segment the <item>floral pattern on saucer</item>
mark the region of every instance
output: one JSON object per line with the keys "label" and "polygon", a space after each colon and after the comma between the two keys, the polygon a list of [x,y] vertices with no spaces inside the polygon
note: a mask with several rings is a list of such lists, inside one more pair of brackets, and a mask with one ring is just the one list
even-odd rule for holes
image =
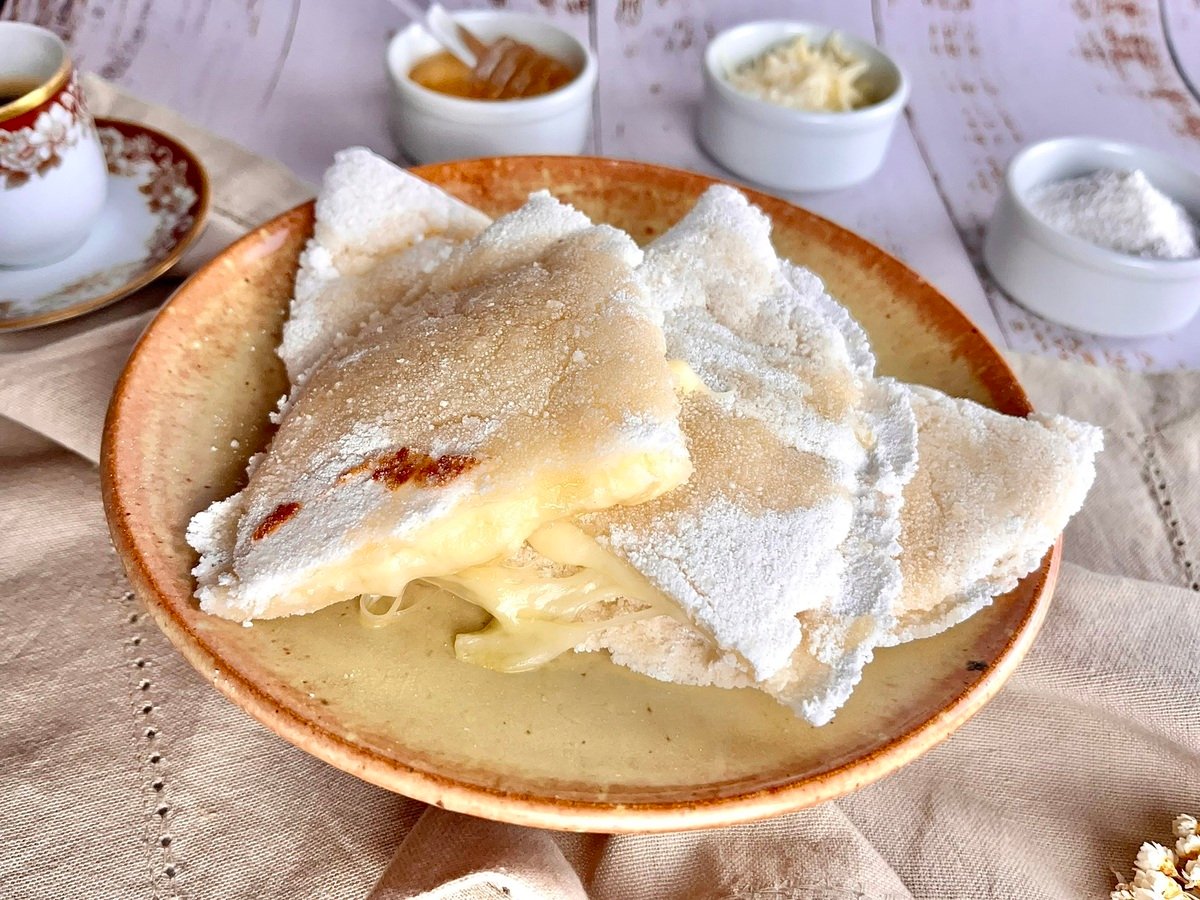
{"label": "floral pattern on saucer", "polygon": [[96,231],[78,252],[60,262],[34,269],[0,269],[0,331],[30,327],[73,317],[116,301],[152,280],[174,263],[199,232],[207,206],[207,180],[199,163],[189,151],[163,134],[133,123],[96,119],[97,132],[105,154],[109,176],[109,198]]}
{"label": "floral pattern on saucer", "polygon": [[127,135],[110,125],[97,128],[110,175],[145,179],[138,190],[146,196],[148,209],[157,216],[158,225],[146,243],[147,259],[158,261],[166,257],[194,222],[193,210],[197,200],[197,192],[189,184],[189,159],[176,159],[170,147],[158,142],[148,131]]}

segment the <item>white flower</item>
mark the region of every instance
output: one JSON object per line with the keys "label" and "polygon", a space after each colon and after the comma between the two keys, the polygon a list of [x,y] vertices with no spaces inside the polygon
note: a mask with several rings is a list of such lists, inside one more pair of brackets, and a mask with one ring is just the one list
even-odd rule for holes
{"label": "white flower", "polygon": [[1110,900],[1135,900],[1133,889],[1129,886],[1120,882],[1116,888],[1110,892]]}
{"label": "white flower", "polygon": [[1155,842],[1146,842],[1141,845],[1135,860],[1135,868],[1149,873],[1160,872],[1173,876],[1176,872],[1176,859],[1173,851]]}
{"label": "white flower", "polygon": [[1192,859],[1184,864],[1181,871],[1181,876],[1184,882],[1184,888],[1192,889],[1200,886],[1200,860]]}
{"label": "white flower", "polygon": [[0,169],[6,169],[17,172],[33,172],[41,160],[39,148],[33,145],[30,140],[31,129],[26,128],[15,132],[0,132],[8,136],[0,141]]}
{"label": "white flower", "polygon": [[1135,874],[1133,882],[1136,900],[1144,900],[1137,895],[1137,888],[1148,892],[1145,900],[1174,900],[1181,897],[1183,892],[1178,883],[1172,878],[1160,871],[1149,871],[1139,869]]}
{"label": "white flower", "polygon": [[39,115],[34,123],[30,143],[39,148],[40,158],[44,160],[52,157],[61,146],[67,143],[72,131],[73,118],[69,112],[56,102]]}
{"label": "white flower", "polygon": [[1197,819],[1190,815],[1182,814],[1173,819],[1173,832],[1179,838],[1195,835],[1197,831]]}
{"label": "white flower", "polygon": [[1200,856],[1200,834],[1189,834],[1178,838],[1176,842],[1176,850],[1179,857],[1189,859],[1195,859]]}

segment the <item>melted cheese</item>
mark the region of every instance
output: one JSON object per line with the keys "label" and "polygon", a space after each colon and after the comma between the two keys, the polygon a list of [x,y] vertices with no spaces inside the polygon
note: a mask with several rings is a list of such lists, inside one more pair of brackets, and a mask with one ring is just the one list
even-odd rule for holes
{"label": "melted cheese", "polygon": [[[529,546],[542,557],[542,561],[507,560],[489,565],[472,567],[451,576],[428,580],[489,612],[494,619],[480,632],[456,636],[455,651],[461,660],[499,671],[514,672],[535,668],[582,643],[596,631],[616,624],[658,615],[680,615],[676,605],[654,587],[639,572],[601,547],[595,540],[569,522],[559,521],[542,527],[529,538]],[[587,611],[598,604],[624,601],[617,614],[588,620]],[[550,564],[565,574],[554,574]]]}
{"label": "melted cheese", "polygon": [[[550,521],[544,515],[531,535],[517,525],[530,519],[513,508],[493,506],[487,522],[454,516],[448,534],[426,531],[420,535],[424,548],[419,554],[436,566],[414,577],[448,591],[486,610],[494,618],[482,631],[456,636],[456,656],[464,661],[505,672],[528,671],[575,647],[603,628],[656,615],[681,616],[680,608],[631,565],[604,549],[594,538],[566,520]],[[644,466],[638,460],[612,473],[599,496],[591,497],[586,505],[598,510],[616,505],[616,498],[627,498],[620,505],[633,505],[650,500],[687,479],[684,471],[673,472],[674,483],[665,484],[647,476],[663,465],[647,459]],[[451,557],[478,558],[480,539],[492,542],[509,531],[518,540],[507,540],[509,557],[487,564],[470,566],[445,576]],[[373,627],[385,624],[406,607],[399,599],[364,592],[360,600],[361,617]],[[686,360],[668,362],[677,394],[685,396],[708,389]],[[580,505],[580,497],[563,498],[557,503],[543,503],[544,513]],[[605,615],[588,618],[587,611],[601,603],[621,605]],[[524,542],[540,559],[512,557]],[[383,562],[395,566],[409,565],[408,554]]]}
{"label": "melted cheese", "polygon": [[710,393],[709,389],[689,363],[682,359],[668,360],[668,367],[671,373],[677,395],[682,398],[700,391]]}
{"label": "melted cheese", "polygon": [[687,459],[658,452],[625,456],[608,469],[582,473],[563,473],[543,478],[533,491],[527,493],[491,494],[487,501],[472,496],[459,501],[451,512],[404,536],[391,535],[364,545],[347,556],[313,571],[307,581],[292,592],[281,592],[275,601],[276,614],[306,611],[362,594],[400,596],[406,585],[414,581],[460,571],[480,560],[496,559],[517,551],[533,531],[571,511],[609,508],[619,503],[639,503],[651,499],[685,481],[692,469]]}

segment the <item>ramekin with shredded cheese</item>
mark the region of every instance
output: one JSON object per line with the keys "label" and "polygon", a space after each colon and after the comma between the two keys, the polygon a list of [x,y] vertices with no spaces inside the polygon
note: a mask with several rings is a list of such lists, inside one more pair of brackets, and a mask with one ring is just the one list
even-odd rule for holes
{"label": "ramekin with shredded cheese", "polygon": [[699,141],[710,154],[736,174],[769,187],[786,190],[827,190],[845,187],[865,180],[879,170],[909,90],[903,71],[890,56],[870,42],[812,22],[764,21],[741,24],[716,35],[705,50],[703,69],[705,92],[698,123]]}
{"label": "ramekin with shredded cheese", "polygon": [[800,34],[741,64],[729,74],[729,83],[746,94],[780,106],[813,111],[842,112],[863,106],[869,101],[861,82],[869,67],[866,60],[848,51],[837,32],[833,32],[819,43],[810,41],[808,35]]}

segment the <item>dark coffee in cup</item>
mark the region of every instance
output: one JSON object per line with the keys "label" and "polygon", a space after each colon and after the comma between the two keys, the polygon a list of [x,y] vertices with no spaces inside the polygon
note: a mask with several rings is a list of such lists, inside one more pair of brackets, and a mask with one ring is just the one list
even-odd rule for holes
{"label": "dark coffee in cup", "polygon": [[0,106],[6,105],[20,98],[36,89],[40,83],[36,79],[28,78],[8,78],[0,77]]}

